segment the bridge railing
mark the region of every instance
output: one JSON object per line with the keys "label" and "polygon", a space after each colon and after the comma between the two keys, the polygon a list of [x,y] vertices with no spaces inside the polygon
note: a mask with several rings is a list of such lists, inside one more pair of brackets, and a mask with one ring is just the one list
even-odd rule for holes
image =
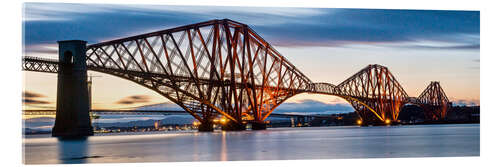
{"label": "bridge railing", "polygon": [[22,61],[36,61],[45,62],[58,63],[58,60],[56,59],[45,58],[30,56],[23,56],[22,59]]}

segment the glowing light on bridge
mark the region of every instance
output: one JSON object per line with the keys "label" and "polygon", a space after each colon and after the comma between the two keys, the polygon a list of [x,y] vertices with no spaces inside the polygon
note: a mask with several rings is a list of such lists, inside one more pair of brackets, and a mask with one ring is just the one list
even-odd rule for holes
{"label": "glowing light on bridge", "polygon": [[193,123],[193,126],[199,126],[201,123],[198,121],[193,121],[192,125]]}
{"label": "glowing light on bridge", "polygon": [[226,124],[227,121],[229,121],[225,118],[223,116],[220,120],[221,125],[222,124]]}

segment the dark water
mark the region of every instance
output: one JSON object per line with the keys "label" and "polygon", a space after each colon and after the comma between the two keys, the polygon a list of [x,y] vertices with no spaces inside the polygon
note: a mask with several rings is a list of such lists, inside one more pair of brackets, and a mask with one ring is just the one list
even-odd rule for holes
{"label": "dark water", "polygon": [[27,138],[23,139],[24,147],[24,161],[28,164],[81,163],[132,162],[200,161],[257,160],[323,159],[352,158],[379,158],[402,157],[438,157],[461,156],[480,156],[480,124],[465,124],[463,125],[428,125],[406,126],[376,127],[345,127],[291,128],[278,128],[261,131],[226,132],[201,133],[195,132],[128,135],[92,136],[85,140],[61,141],[55,138]]}

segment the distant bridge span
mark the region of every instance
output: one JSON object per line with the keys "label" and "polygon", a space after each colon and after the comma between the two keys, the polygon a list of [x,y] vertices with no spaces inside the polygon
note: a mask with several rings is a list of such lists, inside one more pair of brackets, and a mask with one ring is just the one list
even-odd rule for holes
{"label": "distant bridge span", "polygon": [[[188,115],[190,114],[182,110],[124,110],[118,109],[120,110],[91,110],[90,113],[104,115]],[[333,118],[334,116],[326,114],[300,114],[278,113],[271,113],[269,117],[286,118],[300,117],[319,118]],[[23,110],[23,115],[44,116],[56,115],[56,110]]]}
{"label": "distant bridge span", "polygon": [[[231,120],[231,129],[238,129],[243,127],[243,121],[263,122],[277,107],[292,96],[302,93],[313,93],[337,96],[343,98],[351,104],[365,124],[376,124],[397,121],[401,107],[407,103],[412,103],[422,106],[429,119],[443,119],[446,115],[446,111],[450,103],[438,82],[432,82],[419,97],[409,97],[403,88],[392,74],[386,67],[379,65],[369,65],[338,85],[326,83],[314,83],[259,35],[247,25],[227,19],[203,22],[90,45],[86,46],[84,56],[87,69],[112,75],[129,80],[155,91],[181,107],[204,125],[211,126],[213,118],[221,115]],[[23,57],[23,70],[30,71],[57,73],[61,74],[61,68],[71,68],[73,58],[61,60],[61,56],[66,56],[65,52],[60,49],[59,61],[30,57]]]}

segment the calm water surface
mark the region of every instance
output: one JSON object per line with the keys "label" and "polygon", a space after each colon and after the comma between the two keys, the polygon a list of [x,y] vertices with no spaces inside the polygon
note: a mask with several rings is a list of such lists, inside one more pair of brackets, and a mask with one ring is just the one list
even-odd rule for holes
{"label": "calm water surface", "polygon": [[263,131],[222,132],[218,131],[210,133],[186,132],[148,134],[93,136],[83,140],[64,141],[49,137],[27,137],[23,139],[24,161],[28,164],[81,163],[152,162],[185,161],[217,161],[240,160],[276,160],[309,159],[365,158],[416,157],[471,156],[480,156],[480,124],[467,124],[465,125],[428,125],[406,126],[376,127],[318,127],[296,128],[273,128]]}

